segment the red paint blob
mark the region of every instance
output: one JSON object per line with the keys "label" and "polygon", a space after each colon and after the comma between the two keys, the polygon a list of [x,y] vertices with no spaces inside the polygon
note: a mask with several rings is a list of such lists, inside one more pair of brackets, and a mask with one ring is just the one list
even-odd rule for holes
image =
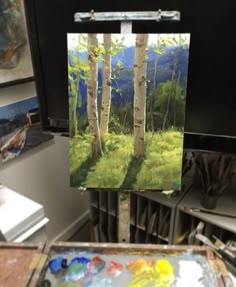
{"label": "red paint blob", "polygon": [[114,261],[110,261],[107,267],[107,272],[111,275],[118,275],[121,271],[123,269],[123,265],[119,263]]}

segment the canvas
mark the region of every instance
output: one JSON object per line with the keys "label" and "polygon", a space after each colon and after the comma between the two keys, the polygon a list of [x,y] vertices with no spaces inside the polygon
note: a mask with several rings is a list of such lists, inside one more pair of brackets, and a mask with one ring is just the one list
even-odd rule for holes
{"label": "canvas", "polygon": [[90,189],[94,188],[103,189],[134,190],[180,190],[182,170],[184,125],[190,34],[68,34],[68,83],[70,126],[70,179],[73,187]]}
{"label": "canvas", "polygon": [[33,78],[33,71],[30,52],[27,30],[24,9],[24,0],[5,0],[0,2],[0,85],[7,85],[24,80]]}
{"label": "canvas", "polygon": [[53,136],[48,134],[43,134],[41,127],[38,106],[38,101],[36,96],[29,98],[23,99],[19,101],[0,106],[0,161],[4,163],[19,156],[23,153],[53,138]]}

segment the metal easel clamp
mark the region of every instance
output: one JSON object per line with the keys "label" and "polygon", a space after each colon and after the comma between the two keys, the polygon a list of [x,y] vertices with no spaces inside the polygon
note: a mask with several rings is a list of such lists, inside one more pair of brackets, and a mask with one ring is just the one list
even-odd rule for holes
{"label": "metal easel clamp", "polygon": [[74,14],[74,21],[77,23],[85,22],[104,21],[142,21],[140,20],[149,21],[155,21],[159,22],[172,21],[176,22],[180,21],[180,17],[181,15],[179,11],[163,11],[160,9],[157,11],[149,11],[115,12],[97,12],[95,13],[93,9],[89,12],[78,12]]}

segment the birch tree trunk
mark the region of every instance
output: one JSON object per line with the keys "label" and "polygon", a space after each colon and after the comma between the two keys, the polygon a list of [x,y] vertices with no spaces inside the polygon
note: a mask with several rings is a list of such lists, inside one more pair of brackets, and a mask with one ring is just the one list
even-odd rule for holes
{"label": "birch tree trunk", "polygon": [[92,148],[92,155],[96,157],[101,156],[102,154],[102,150],[100,132],[98,122],[97,98],[97,74],[98,72],[97,53],[96,49],[98,45],[97,35],[95,34],[88,34],[88,59],[90,71],[88,79],[87,88],[87,111],[88,119],[90,130],[91,131],[93,135]]}
{"label": "birch tree trunk", "polygon": [[111,97],[111,56],[110,52],[111,48],[111,34],[104,34],[104,48],[105,50],[104,59],[102,71],[103,85],[102,105],[101,112],[101,123],[100,128],[101,136],[103,136],[108,131],[109,117],[110,113]]}
{"label": "birch tree trunk", "polygon": [[148,39],[148,34],[137,34],[136,37],[135,60],[134,69],[134,156],[138,158],[144,158],[145,154],[145,135],[146,113],[146,72],[147,68],[146,51]]}

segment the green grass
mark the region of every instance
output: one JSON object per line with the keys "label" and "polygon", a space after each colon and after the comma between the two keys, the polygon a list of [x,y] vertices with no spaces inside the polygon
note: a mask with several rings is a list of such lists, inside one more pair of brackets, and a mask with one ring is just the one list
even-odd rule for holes
{"label": "green grass", "polygon": [[90,154],[91,147],[90,143],[92,139],[91,135],[87,134],[83,134],[85,135],[79,135],[70,139],[70,173],[72,173],[80,166],[83,161],[85,161]]}
{"label": "green grass", "polygon": [[183,144],[183,133],[176,131],[168,131],[152,135],[147,133],[146,138],[146,158],[143,163],[140,171],[137,178],[137,181],[134,187],[137,189],[156,189],[160,189],[171,190],[169,189],[179,190],[181,183],[182,164]]}
{"label": "green grass", "polygon": [[[86,168],[86,160],[90,159],[91,136],[87,134],[70,139],[70,165],[71,181],[72,185],[77,187],[82,185],[89,188],[120,188],[124,182],[129,182],[129,177],[127,181],[127,172],[135,162],[133,159],[133,137],[130,135],[107,134],[103,140],[103,156],[91,165],[87,166],[86,175],[83,181],[77,171],[81,171],[81,167]],[[167,190],[172,189],[179,190],[181,183],[182,159],[182,153],[183,133],[172,130],[153,134],[146,133],[146,156],[144,160],[138,168],[132,167],[137,173],[132,176],[132,184],[131,189],[142,190],[150,189],[151,190],[163,189]]]}

